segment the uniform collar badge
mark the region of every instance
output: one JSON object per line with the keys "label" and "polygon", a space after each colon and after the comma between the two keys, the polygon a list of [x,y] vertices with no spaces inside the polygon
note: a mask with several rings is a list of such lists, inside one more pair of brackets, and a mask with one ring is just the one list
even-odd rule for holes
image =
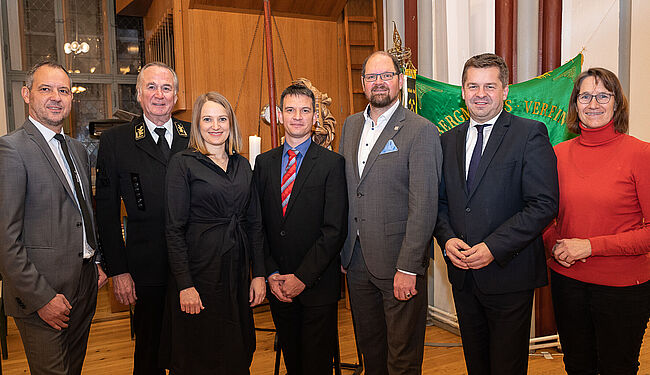
{"label": "uniform collar badge", "polygon": [[135,140],[140,140],[144,138],[145,138],[146,134],[145,130],[145,126],[144,122],[142,122],[140,123],[135,125]]}
{"label": "uniform collar badge", "polygon": [[175,127],[177,132],[179,135],[180,136],[185,138],[188,137],[184,127],[178,122],[174,122]]}

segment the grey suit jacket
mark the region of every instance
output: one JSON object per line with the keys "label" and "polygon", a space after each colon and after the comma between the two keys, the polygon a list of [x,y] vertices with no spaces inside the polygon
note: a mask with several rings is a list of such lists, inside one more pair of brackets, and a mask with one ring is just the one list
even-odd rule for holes
{"label": "grey suit jacket", "polygon": [[[58,293],[64,294],[69,301],[76,290],[83,261],[83,234],[82,215],[75,201],[74,193],[49,146],[35,125],[27,120],[22,127],[0,139],[0,272],[3,278],[4,302],[7,314],[16,317],[28,317],[47,303]],[[67,143],[81,179],[87,207],[92,213],[89,159],[86,150],[81,143],[66,136]],[[93,238],[86,239],[92,248],[97,249],[97,238],[93,229]],[[94,217],[91,224],[94,230]]]}
{"label": "grey suit jacket", "polygon": [[[365,119],[362,112],[352,115],[346,119],[342,132],[339,150],[346,160],[346,174],[349,202],[348,236],[341,254],[342,266],[347,269],[358,233],[366,265],[373,276],[384,279],[393,278],[397,269],[423,275],[429,263],[429,250],[437,214],[438,187],[441,174],[442,154],[438,131],[432,123],[411,111],[399,106],[390,119],[371,151],[361,176],[358,172],[358,155],[359,143]],[[398,150],[390,152],[382,152],[389,140],[393,141]]]}

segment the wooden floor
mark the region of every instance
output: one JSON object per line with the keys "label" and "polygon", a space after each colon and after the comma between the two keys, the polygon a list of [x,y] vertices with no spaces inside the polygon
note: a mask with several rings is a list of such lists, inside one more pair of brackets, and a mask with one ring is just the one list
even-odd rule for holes
{"label": "wooden floor", "polygon": [[[83,373],[91,375],[99,374],[124,375],[131,374],[132,368],[133,341],[130,340],[128,313],[111,314],[109,305],[107,288],[103,288],[100,292],[97,311],[91,330],[88,349]],[[426,346],[424,352],[423,374],[449,375],[466,374],[461,347],[432,347]],[[13,320],[9,317],[8,330],[8,359],[3,361],[2,370],[4,375],[28,374],[29,372],[19,335]],[[269,332],[257,332],[257,348],[251,368],[252,375],[273,375],[275,355],[273,347],[274,334]],[[346,363],[356,362],[356,352],[350,315],[342,303],[339,312],[339,329],[342,361]],[[547,375],[564,374],[561,355],[552,350],[548,350],[552,355],[552,359],[546,359],[538,353],[531,355],[529,363],[529,374]],[[437,327],[427,327],[426,342],[435,343],[460,343],[460,338],[455,335]],[[650,375],[650,329],[647,329],[641,353],[641,366],[639,374]],[[256,328],[274,328],[268,308],[262,306],[255,314]],[[343,370],[344,375],[352,372]],[[284,374],[283,366],[280,374]]]}

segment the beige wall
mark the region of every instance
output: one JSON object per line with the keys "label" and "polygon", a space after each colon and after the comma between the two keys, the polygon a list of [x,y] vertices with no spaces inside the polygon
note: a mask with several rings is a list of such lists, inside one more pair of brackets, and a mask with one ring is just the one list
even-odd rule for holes
{"label": "beige wall", "polygon": [[647,142],[650,142],[650,96],[648,93],[648,86],[650,83],[650,69],[647,67],[650,62],[650,24],[647,19],[650,18],[650,2],[646,0],[632,0],[632,7],[631,43],[630,90],[630,106],[631,110],[630,123],[630,134],[635,136]]}
{"label": "beige wall", "polygon": [[631,0],[631,47],[629,51],[619,49],[619,40],[620,20],[619,11],[621,1],[563,0],[563,27],[562,60],[566,61],[574,56],[584,48],[584,57],[583,70],[597,66],[607,68],[618,74],[624,68],[619,66],[619,55],[630,53],[630,90],[629,94],[630,106],[630,134],[650,143],[650,103],[647,92],[647,86],[650,82],[650,71],[647,66],[650,59],[650,24],[647,20],[650,16],[650,2],[646,0]]}

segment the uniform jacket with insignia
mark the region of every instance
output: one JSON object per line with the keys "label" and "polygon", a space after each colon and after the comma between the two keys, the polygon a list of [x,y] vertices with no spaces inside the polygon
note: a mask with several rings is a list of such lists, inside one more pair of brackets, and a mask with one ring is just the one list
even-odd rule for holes
{"label": "uniform jacket with insignia", "polygon": [[[101,136],[97,162],[96,197],[97,223],[108,275],[112,276],[129,272],[137,286],[164,286],[168,278],[168,262],[165,232],[164,191],[167,162],[150,134],[142,116],[129,123],[104,131]],[[190,129],[190,123],[172,118],[173,126],[173,141],[171,145],[172,154],[187,148]],[[120,200],[124,201],[127,214],[126,245],[122,236],[120,206]]]}

